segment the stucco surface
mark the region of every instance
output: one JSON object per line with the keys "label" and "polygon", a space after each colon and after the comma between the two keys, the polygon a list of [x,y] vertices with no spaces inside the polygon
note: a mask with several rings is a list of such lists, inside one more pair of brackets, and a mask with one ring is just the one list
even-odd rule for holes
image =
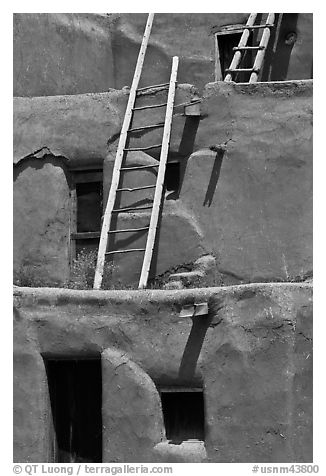
{"label": "stucco surface", "polygon": [[[50,402],[45,369],[43,360],[40,354],[35,334],[25,319],[21,319],[20,312],[14,309],[13,331],[15,336],[13,363],[13,429],[14,451],[14,460],[18,462],[24,461],[27,463],[40,461],[41,454],[44,462],[49,459],[52,441],[50,429],[51,427],[51,416],[48,411]],[[25,378],[26,369],[30,369],[28,379]]]}
{"label": "stucco surface", "polygon": [[249,85],[213,83],[206,86],[201,107],[202,117],[195,141],[195,149],[200,149],[192,154],[184,166],[185,170],[179,197],[180,202],[196,217],[205,237],[216,255],[220,272],[240,280],[284,280],[310,276],[312,272],[312,83],[308,82],[276,83]]}
{"label": "stucco surface", "polygon": [[[206,240],[198,224],[195,216],[189,214],[186,209],[182,208],[172,201],[168,201],[165,205],[160,221],[157,237],[157,242],[154,250],[150,275],[150,279],[167,272],[167,270],[186,264],[191,265],[192,262],[204,254],[209,253],[210,249],[206,244]],[[117,254],[114,259],[115,268],[113,274],[113,278],[114,282],[120,283],[120,287],[132,284],[138,286],[144,253],[142,252],[133,252],[135,253]],[[146,232],[125,233],[108,245],[112,249],[145,248],[147,236]],[[117,229],[127,229],[148,226],[150,219],[150,213],[147,211],[129,214],[120,214],[117,224]]]}
{"label": "stucco surface", "polygon": [[63,156],[70,160],[72,166],[87,164],[97,166],[101,164],[107,152],[107,140],[118,137],[122,126],[123,114],[127,104],[128,96],[124,91],[112,91],[107,93],[75,95],[71,96],[55,96],[24,98],[14,98],[14,164],[46,146],[54,156]]}
{"label": "stucco surface", "polygon": [[27,279],[35,283],[53,285],[65,282],[69,276],[69,254],[70,238],[69,234],[70,212],[70,201],[69,184],[67,180],[65,161],[47,156],[43,158],[33,158],[19,164],[14,170],[13,217],[13,232],[14,268],[17,275],[16,280],[28,286]]}
{"label": "stucco surface", "polygon": [[[152,448],[164,438],[164,425],[160,398],[154,383],[146,372],[124,354],[114,349],[107,349],[102,354],[103,399],[105,403],[103,407],[103,425],[105,429],[103,441],[104,457],[105,461],[117,462],[122,463],[126,461],[143,462],[151,462],[152,456]],[[118,435],[123,437],[115,438],[111,436]],[[136,426],[133,420],[137,421]],[[120,403],[123,398],[123,404]]]}
{"label": "stucco surface", "polygon": [[[147,18],[147,13],[118,13],[100,14],[78,13],[15,13],[14,18],[14,96],[33,96],[75,94],[106,91],[110,88],[120,88],[131,85],[135,65]],[[155,17],[141,80],[143,85],[156,84],[168,80],[171,66],[171,57],[177,54],[180,58],[179,81],[186,83],[192,83],[202,91],[206,83],[214,80],[214,36],[211,32],[220,26],[245,23],[250,13],[157,13]],[[297,79],[307,79],[312,77],[312,13],[283,14],[284,19],[279,32],[280,40],[275,46],[275,52],[271,51],[267,58],[272,59],[271,80]],[[287,45],[285,41],[286,35],[294,31],[298,35],[294,45]]]}
{"label": "stucco surface", "polygon": [[[95,166],[101,165],[109,150],[116,150],[128,98],[128,90],[112,90],[106,93],[85,94],[66,96],[55,96],[24,98],[14,98],[14,163],[18,163],[22,159],[33,154],[46,146],[54,156],[63,156],[70,160],[70,167],[83,166]],[[133,147],[145,146],[161,142],[162,130],[155,132],[142,131],[133,135]],[[133,127],[154,124],[164,120],[164,112],[155,113],[150,110],[149,114],[139,113],[133,123]],[[185,117],[178,117],[175,122],[171,144],[171,150],[178,151],[182,137],[185,121]],[[157,103],[155,101],[163,102],[167,100],[167,91],[149,92],[141,96],[137,102],[138,106]],[[175,105],[190,101],[196,94],[195,88],[190,85],[180,85],[176,94]]]}
{"label": "stucco surface", "polygon": [[69,13],[17,13],[13,15],[14,23],[14,96],[39,96],[107,91],[109,87],[114,87],[114,64],[112,50],[110,28],[111,23],[106,14]]}
{"label": "stucco surface", "polygon": [[[183,243],[191,242],[187,225],[195,222],[198,232],[198,241],[204,253],[213,253],[217,259],[217,282],[231,283],[304,279],[312,276],[312,81],[296,81],[252,84],[239,84],[211,83],[206,86],[202,99],[200,119],[188,117],[185,122],[179,149],[173,143],[169,157],[181,159],[181,183],[179,193],[168,196],[163,205],[163,217],[160,232],[156,274],[161,274],[174,265],[180,265],[186,262],[184,250],[190,248]],[[145,205],[151,203],[151,191],[142,193],[125,194],[121,205]],[[155,172],[140,172],[134,180],[127,173],[123,178],[126,184],[147,185],[155,180]],[[105,183],[111,183],[115,144],[111,144],[105,163]],[[180,217],[187,217],[187,221],[180,219],[176,230],[169,229],[168,223],[172,210],[177,210]],[[143,153],[129,158],[131,165],[156,163]],[[159,139],[157,133],[146,133],[136,145],[156,143]],[[143,248],[145,236],[130,236],[130,243]],[[129,258],[118,256],[117,263],[129,262],[141,264],[141,256]],[[135,218],[123,215],[118,223],[135,222]],[[148,123],[160,120],[149,114]],[[132,274],[122,272],[127,281]],[[171,263],[172,250],[178,250]],[[177,138],[177,130],[173,129],[173,137]],[[148,224],[141,220],[139,226]],[[177,232],[180,240],[174,238]]]}
{"label": "stucco surface", "polygon": [[[228,284],[254,281],[301,280],[310,277],[312,272],[312,81],[247,84],[210,83],[206,87],[201,102],[201,117],[177,116],[173,123],[169,160],[180,159],[181,181],[179,193],[166,193],[153,270],[157,276],[177,266],[194,261],[202,254],[213,253],[217,259],[217,281]],[[25,171],[17,182],[16,200],[19,218],[18,223],[22,228],[27,220],[31,227],[40,209],[34,204],[28,205],[27,196],[38,202],[47,186],[38,170],[29,170],[27,163],[40,153],[68,158],[68,169],[78,166],[97,167],[104,163],[104,198],[106,199],[111,181],[113,164],[127,98],[127,91],[112,91],[104,94],[35,98],[15,98],[15,115],[14,160],[18,163],[25,158]],[[140,273],[141,255],[117,256],[119,266],[118,279],[125,283],[135,282]],[[154,184],[156,179],[155,171],[135,172],[122,175],[121,186],[131,187]],[[144,206],[151,203],[153,190],[123,194],[120,205]],[[60,206],[53,200],[51,213],[58,226],[68,229],[60,215],[68,216],[67,185],[61,184],[66,190]],[[148,225],[149,212],[141,212],[128,217],[121,213],[116,224],[123,227]],[[136,133],[130,146],[146,146],[160,142],[162,131]],[[128,159],[129,165],[155,164],[159,154],[153,152],[152,157],[144,153],[131,153]],[[181,85],[177,97],[178,104],[197,97],[192,85]],[[160,122],[162,117],[150,110],[135,121],[135,126]],[[120,243],[143,248],[145,233],[124,237]],[[143,104],[163,101],[163,91],[155,91],[140,97]],[[57,187],[57,168],[48,168],[46,173],[50,188]],[[60,246],[59,239],[54,236],[50,246],[56,256]],[[18,260],[24,241],[20,239],[16,255]],[[33,213],[28,215],[21,210],[29,206],[33,207]],[[47,225],[47,211],[42,220],[41,230]],[[58,272],[48,267],[49,274]],[[17,190],[22,186],[25,194]]]}
{"label": "stucco surface", "polygon": [[[40,366],[35,367],[35,358],[22,360],[27,350],[20,344],[27,336],[29,353],[46,357],[83,358],[102,354],[104,399],[102,411],[106,422],[104,445],[105,462],[114,461],[128,462],[135,458],[155,462],[179,454],[172,449],[170,455],[156,450],[160,437],[164,443],[164,431],[157,392],[153,385],[179,385],[194,386],[203,385],[205,402],[205,449],[207,462],[312,462],[312,286],[307,284],[273,283],[175,291],[75,291],[60,289],[15,288],[15,316],[17,327],[15,334],[15,355],[20,363],[16,372],[16,418],[15,461],[47,462],[48,454],[42,439],[48,438],[49,429],[42,420],[49,417],[49,406],[43,411],[38,410],[39,400],[46,401],[47,392],[44,383],[44,369],[39,357]],[[179,317],[183,305],[208,301],[208,315],[191,319]],[[107,443],[110,425],[114,426],[114,443]],[[27,418],[28,408],[33,409],[35,416],[32,427]],[[130,434],[139,432],[143,435],[137,442],[130,441]],[[153,417],[153,424],[145,432],[146,422]],[[24,447],[24,441],[33,441],[33,449],[29,446]],[[183,457],[186,462],[190,450],[186,448]],[[119,410],[115,407],[119,398]]]}

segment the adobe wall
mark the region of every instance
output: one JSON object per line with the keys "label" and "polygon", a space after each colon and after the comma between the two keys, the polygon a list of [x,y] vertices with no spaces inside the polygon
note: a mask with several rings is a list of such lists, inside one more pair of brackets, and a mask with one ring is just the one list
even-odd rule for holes
{"label": "adobe wall", "polygon": [[[175,118],[173,128],[170,158],[181,160],[181,185],[178,193],[167,193],[164,203],[155,266],[156,275],[164,273],[171,267],[189,263],[187,251],[192,251],[193,261],[203,254],[213,253],[217,260],[217,271],[216,282],[231,284],[256,281],[303,280],[312,276],[312,81],[294,81],[290,82],[258,83],[252,85],[217,82],[206,85],[201,104],[201,117]],[[116,260],[120,268],[119,274],[122,280],[133,281],[133,269],[141,268],[141,256],[120,256]],[[133,213],[132,219],[122,215],[117,223],[123,227],[144,226],[149,219],[149,212]],[[133,139],[133,146],[147,146],[160,141],[160,133],[150,131]],[[116,144],[112,143],[104,166],[106,182],[110,184]],[[140,193],[121,202],[121,206],[144,205],[149,201],[150,194],[140,203]],[[156,156],[154,152],[151,158],[138,155],[130,159],[130,163],[135,165],[153,163]],[[142,115],[141,124],[159,122],[162,118],[158,112]],[[148,185],[155,180],[153,171],[137,177],[137,185]],[[144,247],[145,236],[128,236],[133,247]],[[127,174],[124,178],[124,186],[130,186],[131,179]],[[151,101],[161,102],[161,93],[157,93]],[[173,216],[178,216],[178,224],[170,226]],[[195,229],[198,246],[195,250],[193,238]],[[176,250],[179,257],[176,262],[173,254]],[[179,133],[180,121],[183,126]]]}
{"label": "adobe wall", "polygon": [[[14,424],[15,434],[14,459],[18,462],[50,462],[51,414],[44,364],[41,355],[48,357],[83,358],[101,355],[103,391],[102,415],[103,421],[103,462],[294,462],[312,462],[312,287],[308,284],[273,283],[175,291],[74,291],[62,289],[16,288],[14,330],[15,341]],[[166,441],[160,399],[155,385],[203,385],[205,405],[205,442],[174,445]],[[191,318],[179,317],[183,305],[208,301],[208,315]]]}
{"label": "adobe wall", "polygon": [[104,91],[114,86],[114,62],[112,52],[110,29],[110,22],[106,14],[64,13],[17,13],[13,15],[14,25],[14,42],[13,46],[14,70],[14,96],[40,96],[64,94],[73,94]]}
{"label": "adobe wall", "polygon": [[70,227],[70,202],[69,179],[65,162],[62,158],[55,158],[45,153],[44,156],[32,157],[21,161],[14,169],[13,216],[13,242],[14,276],[16,284],[25,285],[56,285],[63,283],[69,279]]}
{"label": "adobe wall", "polygon": [[[14,18],[14,96],[38,96],[72,94],[107,91],[111,88],[121,89],[125,86],[130,86],[143,33],[148,14],[122,13],[97,14],[77,13],[15,13]],[[178,55],[180,59],[179,82],[195,84],[201,91],[207,83],[214,80],[214,38],[212,30],[225,25],[246,23],[249,13],[158,13],[155,17],[141,81],[143,85],[157,84],[168,80],[171,66],[171,56]],[[312,78],[312,14],[288,14],[280,29],[280,40],[275,51],[276,58],[270,72],[269,80],[301,79]],[[288,46],[284,41],[287,34],[293,31],[297,32],[297,40],[294,45]]]}
{"label": "adobe wall", "polygon": [[196,137],[194,152],[184,166],[185,170],[179,197],[181,203],[197,221],[218,260],[219,271],[231,279],[257,281],[264,280],[285,280],[309,277],[312,273],[312,81],[295,82],[244,84],[211,83],[206,86],[201,107],[202,116]]}
{"label": "adobe wall", "polygon": [[[229,284],[257,281],[302,280],[311,277],[312,271],[312,80],[274,83],[241,84],[211,83],[206,86],[201,103],[201,117],[176,117],[173,124],[169,158],[181,161],[182,179],[179,193],[167,193],[164,205],[157,250],[154,259],[154,271],[157,276],[181,265],[191,263],[202,255],[212,253],[217,257],[217,282]],[[14,162],[45,153],[68,159],[68,168],[79,166],[96,167],[104,163],[104,194],[106,198],[111,181],[112,169],[127,98],[126,91],[113,91],[108,93],[37,98],[16,98],[14,102]],[[117,278],[125,284],[136,283],[141,265],[141,255],[117,258],[119,268]],[[123,186],[149,185],[155,182],[155,172],[149,171],[124,177]],[[146,225],[150,215],[146,212],[138,212],[130,216],[120,215],[118,224],[128,228]],[[147,146],[160,142],[160,132],[144,131],[135,136],[132,146]],[[30,179],[28,197],[35,195],[35,204],[41,197],[43,177],[34,172]],[[135,153],[129,156],[130,165],[155,164],[159,154],[153,152],[152,157],[144,153]],[[135,126],[156,123],[163,119],[162,113],[146,111],[136,119]],[[179,85],[176,104],[198,97],[192,85]],[[136,192],[120,205],[145,205],[151,201],[150,193]],[[144,247],[145,234],[123,237],[131,247]],[[143,99],[144,104],[163,101],[163,91],[147,93]],[[27,220],[31,226],[37,213],[37,206],[30,217],[19,211],[19,223],[22,228]],[[17,210],[26,203],[17,193]],[[54,188],[57,179],[55,167],[51,180]],[[63,207],[66,215],[68,203],[66,198]],[[69,232],[67,221],[64,235]]]}

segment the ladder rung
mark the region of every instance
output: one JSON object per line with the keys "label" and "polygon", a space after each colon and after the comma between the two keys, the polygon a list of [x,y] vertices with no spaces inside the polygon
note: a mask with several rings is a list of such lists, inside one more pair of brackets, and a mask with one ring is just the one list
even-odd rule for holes
{"label": "ladder rung", "polygon": [[118,250],[110,251],[105,253],[106,255],[118,253],[136,252],[144,251],[146,250],[142,248],[138,248],[134,249]]}
{"label": "ladder rung", "polygon": [[160,104],[150,105],[137,107],[133,108],[134,111],[138,110],[142,110],[147,109],[163,107],[167,105],[167,103],[162,103]]}
{"label": "ladder rung", "polygon": [[119,170],[123,171],[129,171],[143,169],[155,168],[159,167],[159,164],[154,164],[156,165],[146,165],[131,167],[124,167]]}
{"label": "ladder rung", "polygon": [[227,69],[224,71],[228,73],[231,72],[259,72],[256,69],[252,68],[236,68],[232,69]]}
{"label": "ladder rung", "polygon": [[190,101],[178,104],[173,106],[175,108],[189,106],[194,105],[198,103],[201,103],[202,101],[201,99],[197,99],[199,100]]}
{"label": "ladder rung", "polygon": [[155,145],[144,147],[129,148],[125,148],[122,150],[127,151],[140,151],[147,150],[155,148],[159,148],[163,145],[161,144],[155,144]]}
{"label": "ladder rung", "polygon": [[77,232],[75,233],[71,233],[70,238],[71,236],[71,239],[79,240],[80,239],[90,239],[99,238],[100,236],[100,232]]}
{"label": "ladder rung", "polygon": [[152,204],[151,206],[137,207],[130,207],[118,209],[114,209],[113,208],[112,213],[118,213],[123,212],[137,210],[141,210],[150,209],[152,208]]}
{"label": "ladder rung", "polygon": [[145,227],[129,229],[114,230],[107,232],[111,234],[119,233],[132,232],[148,230],[149,228],[149,226],[147,226]]}
{"label": "ladder rung", "polygon": [[163,84],[151,85],[145,87],[139,88],[136,90],[137,92],[142,91],[144,91],[148,89],[152,89],[162,87],[168,87],[169,85],[169,83],[161,83]]}
{"label": "ladder rung", "polygon": [[126,191],[131,192],[139,190],[155,188],[157,186],[155,185],[149,185],[147,186],[138,187],[132,188],[118,188],[117,191],[122,192],[122,191]]}
{"label": "ladder rung", "polygon": [[241,29],[254,29],[269,28],[273,28],[274,26],[273,24],[269,24],[265,23],[267,24],[256,25],[248,26],[244,25],[238,28]]}
{"label": "ladder rung", "polygon": [[251,50],[262,50],[266,48],[267,47],[263,46],[257,45],[259,46],[247,46],[237,47],[233,47],[233,51]]}
{"label": "ladder rung", "polygon": [[155,128],[164,127],[164,122],[160,123],[159,123],[151,125],[139,127],[129,129],[128,132],[140,131],[141,130],[150,129]]}

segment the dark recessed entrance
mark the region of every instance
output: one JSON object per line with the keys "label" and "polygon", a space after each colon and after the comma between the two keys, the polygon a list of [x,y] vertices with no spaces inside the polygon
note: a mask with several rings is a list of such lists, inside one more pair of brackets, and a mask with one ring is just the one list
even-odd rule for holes
{"label": "dark recessed entrance", "polygon": [[177,391],[164,389],[160,389],[164,421],[167,439],[174,443],[179,443],[182,441],[192,439],[204,440],[204,404],[203,391],[200,389],[178,389]]}
{"label": "dark recessed entrance", "polygon": [[178,162],[168,162],[166,166],[165,179],[165,186],[167,191],[171,191],[178,192],[180,187],[180,163]]}
{"label": "dark recessed entrance", "polygon": [[49,359],[45,361],[46,366],[55,434],[54,462],[102,462],[102,417],[101,413],[102,401],[101,359],[96,359],[82,360],[61,360]]}

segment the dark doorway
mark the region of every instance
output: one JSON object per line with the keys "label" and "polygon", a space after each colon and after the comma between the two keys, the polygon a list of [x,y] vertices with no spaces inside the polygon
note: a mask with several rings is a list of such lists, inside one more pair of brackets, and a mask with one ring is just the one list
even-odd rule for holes
{"label": "dark doorway", "polygon": [[61,360],[49,359],[45,361],[47,373],[56,443],[54,462],[102,462],[102,416],[101,412],[102,402],[101,360],[96,358],[84,360]]}
{"label": "dark doorway", "polygon": [[204,401],[202,389],[182,389],[174,390],[160,389],[164,421],[167,439],[174,443],[180,443],[183,441],[191,439],[204,440],[204,424],[205,420],[204,413]]}
{"label": "dark doorway", "polygon": [[[239,43],[241,37],[241,33],[234,33],[232,34],[227,34],[218,36],[218,43],[220,62],[222,77],[224,78],[226,74],[225,70],[230,67],[235,51],[234,53],[233,47],[237,47]],[[245,51],[242,56],[241,63],[238,67],[241,68],[251,68],[253,64],[252,52],[250,51]],[[235,74],[233,80],[237,82],[247,82],[249,79],[250,73],[239,72]],[[248,38],[247,46],[252,46],[252,34]]]}
{"label": "dark doorway", "polygon": [[165,179],[165,186],[167,191],[170,192],[178,192],[180,187],[180,162],[168,162],[166,166]]}
{"label": "dark doorway", "polygon": [[102,182],[90,182],[86,183],[76,183],[77,207],[77,232],[85,232],[98,231],[101,226],[102,204]]}

